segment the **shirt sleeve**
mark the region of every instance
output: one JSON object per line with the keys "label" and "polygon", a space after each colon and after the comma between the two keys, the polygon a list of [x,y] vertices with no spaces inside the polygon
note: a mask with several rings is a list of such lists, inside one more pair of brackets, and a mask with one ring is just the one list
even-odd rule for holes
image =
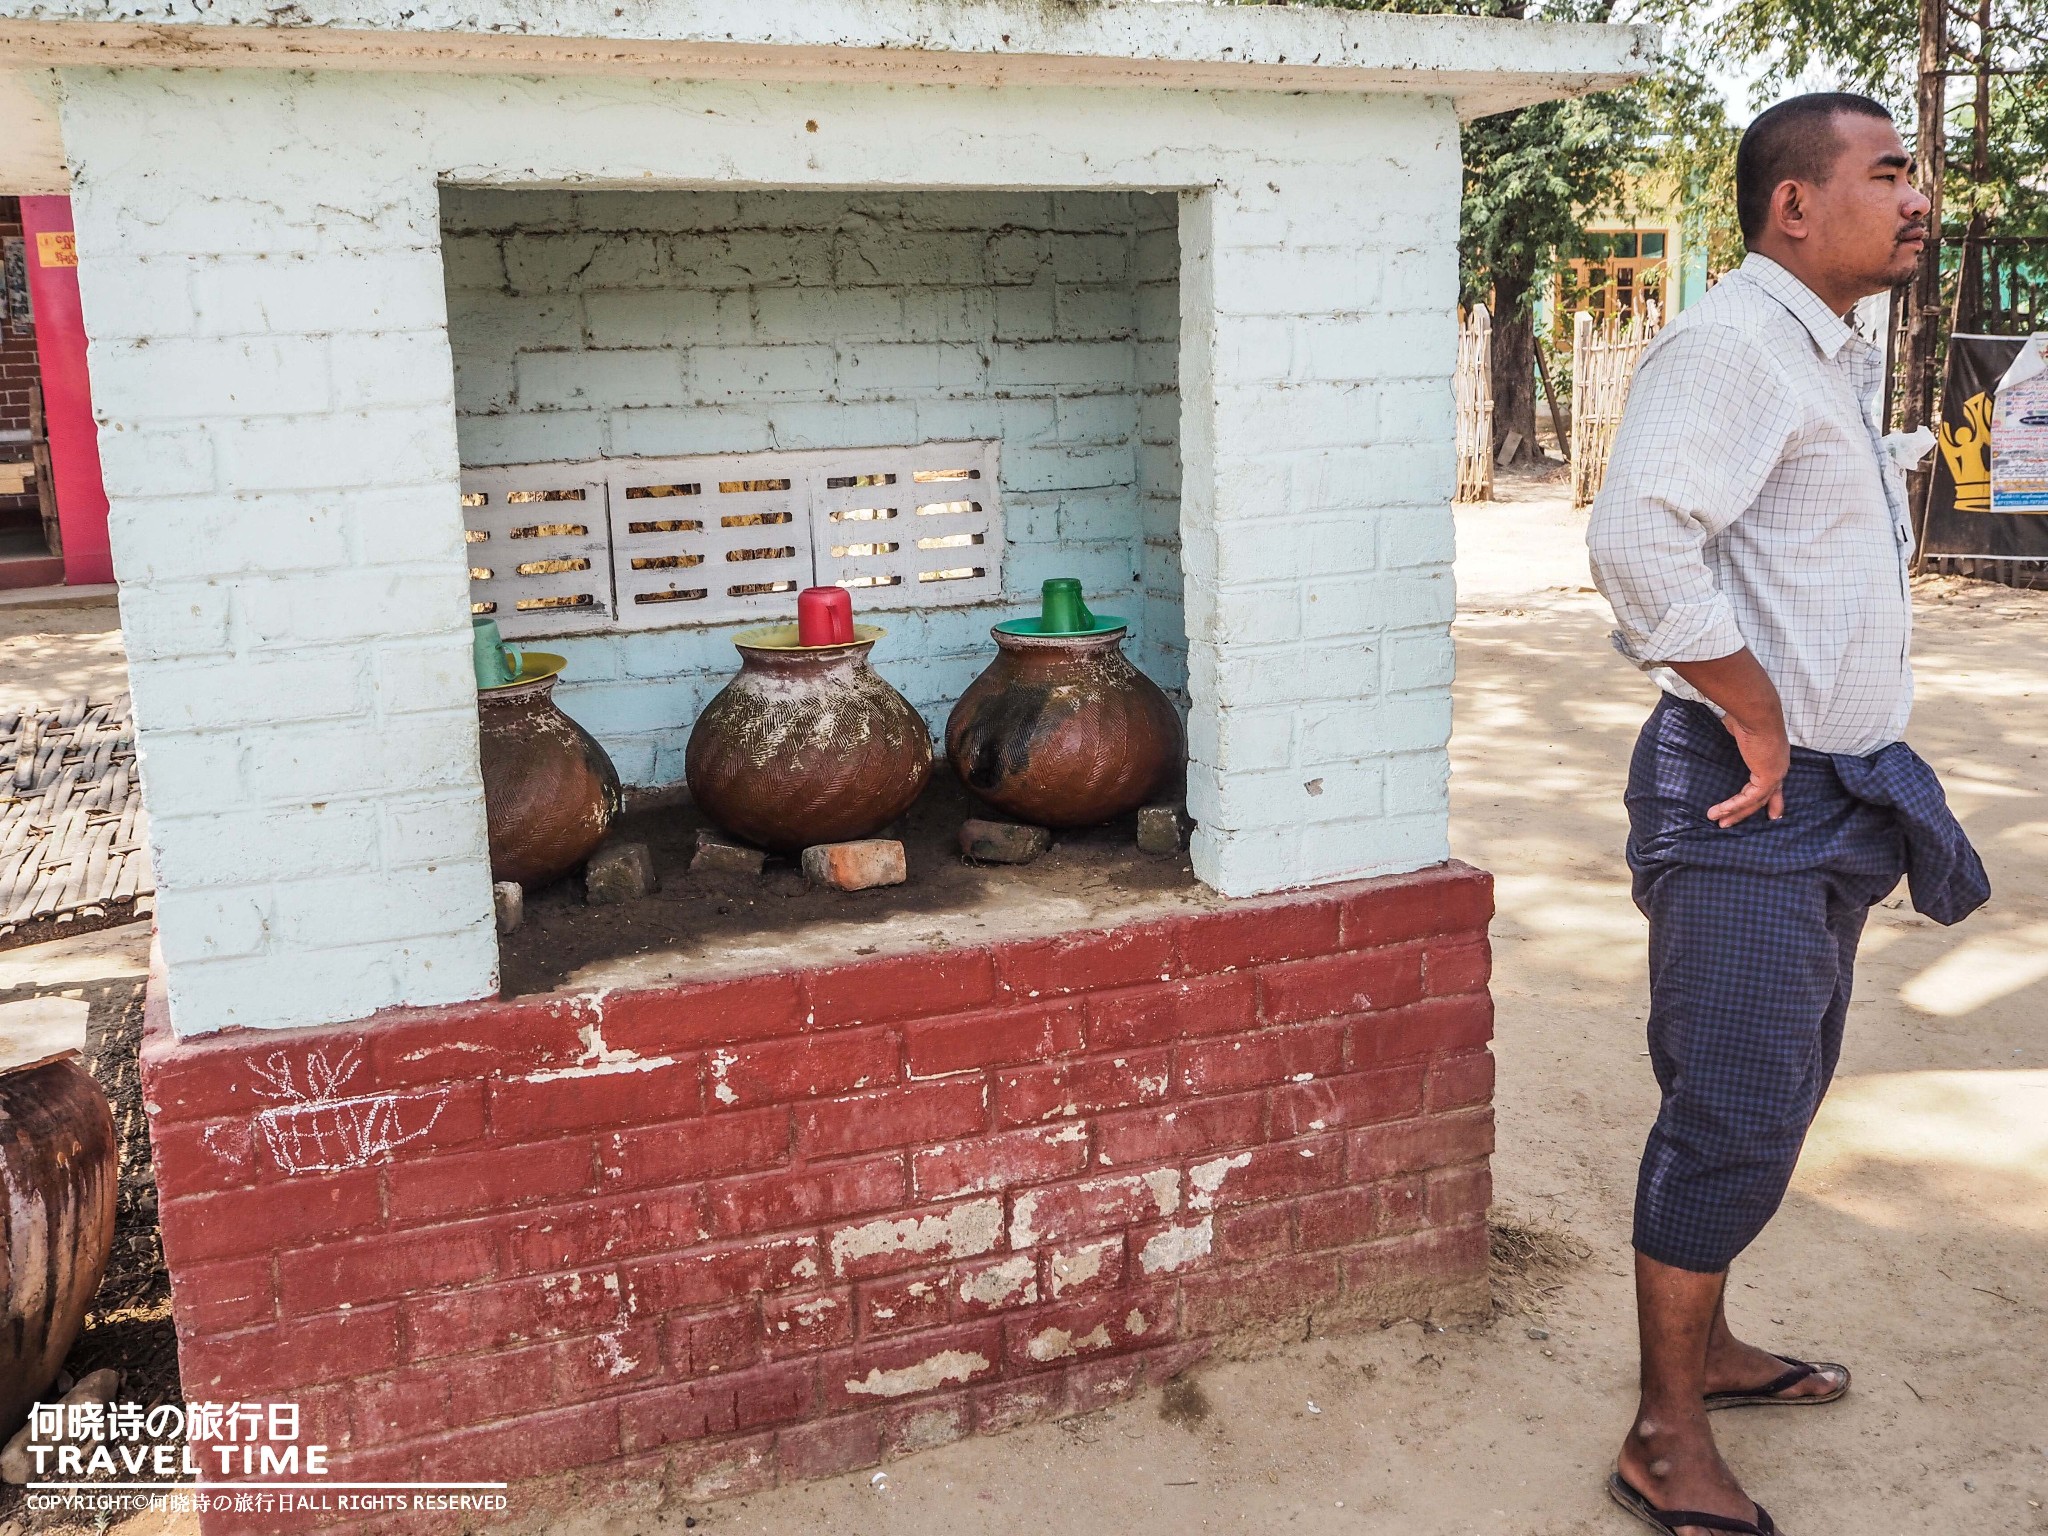
{"label": "shirt sleeve", "polygon": [[1728,598],[1719,590],[1704,556],[1704,546],[1754,504],[1797,427],[1798,415],[1779,371],[1758,344],[1727,325],[1705,324],[1677,328],[1652,344],[1636,371],[1601,490],[1590,513],[1587,540],[1594,581],[1617,615],[1617,648],[1641,666],[1726,657],[1747,645]]}

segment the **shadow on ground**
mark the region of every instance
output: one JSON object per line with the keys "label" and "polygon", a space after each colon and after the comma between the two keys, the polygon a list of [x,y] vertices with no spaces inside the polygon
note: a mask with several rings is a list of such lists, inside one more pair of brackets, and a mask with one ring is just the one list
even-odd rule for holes
{"label": "shadow on ground", "polygon": [[[1636,1529],[1606,1503],[1600,1485],[1630,1408],[1634,1358],[1625,1240],[1635,1161],[1655,1100],[1642,1042],[1642,930],[1620,865],[1622,770],[1652,693],[1607,647],[1604,609],[1584,593],[1577,516],[1554,500],[1496,506],[1462,617],[1453,785],[1456,853],[1498,874],[1499,1143],[1494,1323],[1444,1333],[1424,1321],[1301,1343],[1263,1359],[1205,1366],[1175,1392],[1069,1422],[937,1449],[866,1473],[719,1505],[579,1516],[554,1534],[827,1531],[893,1536],[1069,1532],[1165,1536],[1278,1529],[1414,1536],[1582,1536]],[[1856,1389],[1828,1410],[1725,1415],[1720,1428],[1731,1461],[1796,1536],[2047,1532],[2048,1215],[2048,819],[2041,754],[2048,745],[2048,596],[1943,580],[1919,584],[1921,700],[1912,739],[1943,773],[1999,887],[1992,907],[1955,931],[1935,928],[1896,902],[1873,917],[1839,1085],[1816,1127],[1787,1207],[1737,1274],[1730,1307],[1740,1328],[1774,1348],[1849,1361]],[[124,1525],[133,1536],[194,1529],[188,1521]]]}
{"label": "shadow on ground", "polygon": [[[1399,1532],[1403,1536],[1583,1536],[1632,1529],[1600,1488],[1631,1405],[1634,1361],[1626,1240],[1635,1163],[1656,1098],[1642,1044],[1644,926],[1627,897],[1620,792],[1628,751],[1655,695],[1608,647],[1605,607],[1581,592],[1574,513],[1539,504],[1528,592],[1483,591],[1460,617],[1453,837],[1458,855],[1496,872],[1500,1083],[1494,1324],[1442,1333],[1425,1322],[1304,1342],[1273,1357],[1198,1369],[1199,1414],[1182,1395],[930,1452],[868,1473],[721,1505],[559,1525],[555,1534],[679,1530],[687,1513],[715,1531],[1012,1532]],[[1920,585],[1922,703],[1912,737],[1943,773],[2000,889],[1993,907],[1956,931],[1938,929],[1897,903],[1874,916],[1842,1074],[1779,1219],[1737,1273],[1731,1308],[1741,1329],[1782,1350],[1848,1360],[1857,1373],[1851,1397],[1829,1410],[1727,1415],[1720,1426],[1729,1458],[1797,1536],[2048,1532],[2048,1427],[2038,1383],[2048,1371],[2048,1049],[2038,1028],[2048,985],[2043,746],[2048,743],[2048,596],[1934,581]]]}

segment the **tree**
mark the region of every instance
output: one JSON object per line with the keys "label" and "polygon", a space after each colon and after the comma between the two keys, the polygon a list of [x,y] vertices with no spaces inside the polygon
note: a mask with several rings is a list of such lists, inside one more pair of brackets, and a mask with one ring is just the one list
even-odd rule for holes
{"label": "tree", "polygon": [[1513,433],[1534,457],[1536,432],[1535,300],[1556,259],[1581,251],[1585,216],[1594,210],[1624,206],[1632,178],[1650,170],[1648,100],[1642,89],[1537,104],[1467,124],[1464,136],[1465,193],[1461,219],[1461,277],[1466,301],[1487,300],[1493,309],[1493,416],[1496,452]]}
{"label": "tree", "polygon": [[1688,247],[1705,251],[1707,271],[1715,277],[1739,264],[1745,253],[1736,206],[1734,165],[1741,132],[1730,123],[1723,100],[1707,79],[1700,60],[1701,49],[1697,41],[1676,30],[1667,35],[1667,54],[1659,70],[1645,81],[1654,124],[1659,172],[1668,178],[1680,204],[1681,223]]}
{"label": "tree", "polygon": [[1833,75],[1843,87],[1862,90],[1890,106],[1902,124],[1916,124],[1917,153],[1943,236],[1957,256],[1950,295],[1943,295],[1943,269],[1930,265],[1915,284],[1909,301],[1904,393],[1905,425],[1917,424],[1932,400],[1937,333],[1944,317],[1970,326],[1980,298],[1983,243],[1992,235],[2048,237],[2048,62],[2048,0],[1922,0],[1916,9],[1877,0],[1738,0],[1714,29],[1712,46],[1764,66],[1760,89],[1773,92],[1814,71]]}

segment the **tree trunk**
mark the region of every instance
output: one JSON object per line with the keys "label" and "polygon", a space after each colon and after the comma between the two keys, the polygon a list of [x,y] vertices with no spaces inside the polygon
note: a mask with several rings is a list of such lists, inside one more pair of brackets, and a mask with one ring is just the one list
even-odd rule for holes
{"label": "tree trunk", "polygon": [[1990,0],[1980,0],[1977,17],[1977,49],[1970,172],[1972,205],[1961,250],[1949,335],[1979,330],[1982,322],[1983,298],[1982,243],[1988,233],[1989,219],[1984,207],[1985,186],[1990,174],[1988,137],[1990,109],[1991,29]]}
{"label": "tree trunk", "polygon": [[1916,154],[1922,188],[1930,199],[1929,236],[1922,265],[1910,287],[1906,321],[1902,426],[1909,432],[1929,420],[1935,388],[1935,355],[1940,317],[1940,250],[1945,147],[1944,126],[1947,44],[1945,0],[1920,0]]}
{"label": "tree trunk", "polygon": [[1975,332],[1981,328],[1983,305],[1982,243],[1986,235],[1989,220],[1979,208],[1971,212],[1961,243],[1955,291],[1950,311],[1949,334]]}
{"label": "tree trunk", "polygon": [[[1541,458],[1536,445],[1536,395],[1532,301],[1533,275],[1528,270],[1500,268],[1494,274],[1495,317],[1492,336],[1493,442],[1497,460],[1503,463],[1529,462]],[[1512,433],[1519,438],[1514,456],[1501,459],[1500,450]]]}

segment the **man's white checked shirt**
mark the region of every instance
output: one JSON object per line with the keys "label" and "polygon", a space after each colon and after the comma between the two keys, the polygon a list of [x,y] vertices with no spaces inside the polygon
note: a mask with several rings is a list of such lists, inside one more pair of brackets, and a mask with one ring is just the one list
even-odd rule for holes
{"label": "man's white checked shirt", "polygon": [[1675,695],[1700,701],[1700,696],[1660,662],[1716,659],[1749,647],[1781,693],[1790,742],[1819,751],[1865,755],[1903,736],[1911,709],[1909,561],[1912,541],[1902,478],[1882,445],[1879,408],[1884,358],[1797,278],[1771,260],[1753,253],[1651,343],[1637,370],[1587,534],[1594,579],[1617,615],[1616,647]]}

